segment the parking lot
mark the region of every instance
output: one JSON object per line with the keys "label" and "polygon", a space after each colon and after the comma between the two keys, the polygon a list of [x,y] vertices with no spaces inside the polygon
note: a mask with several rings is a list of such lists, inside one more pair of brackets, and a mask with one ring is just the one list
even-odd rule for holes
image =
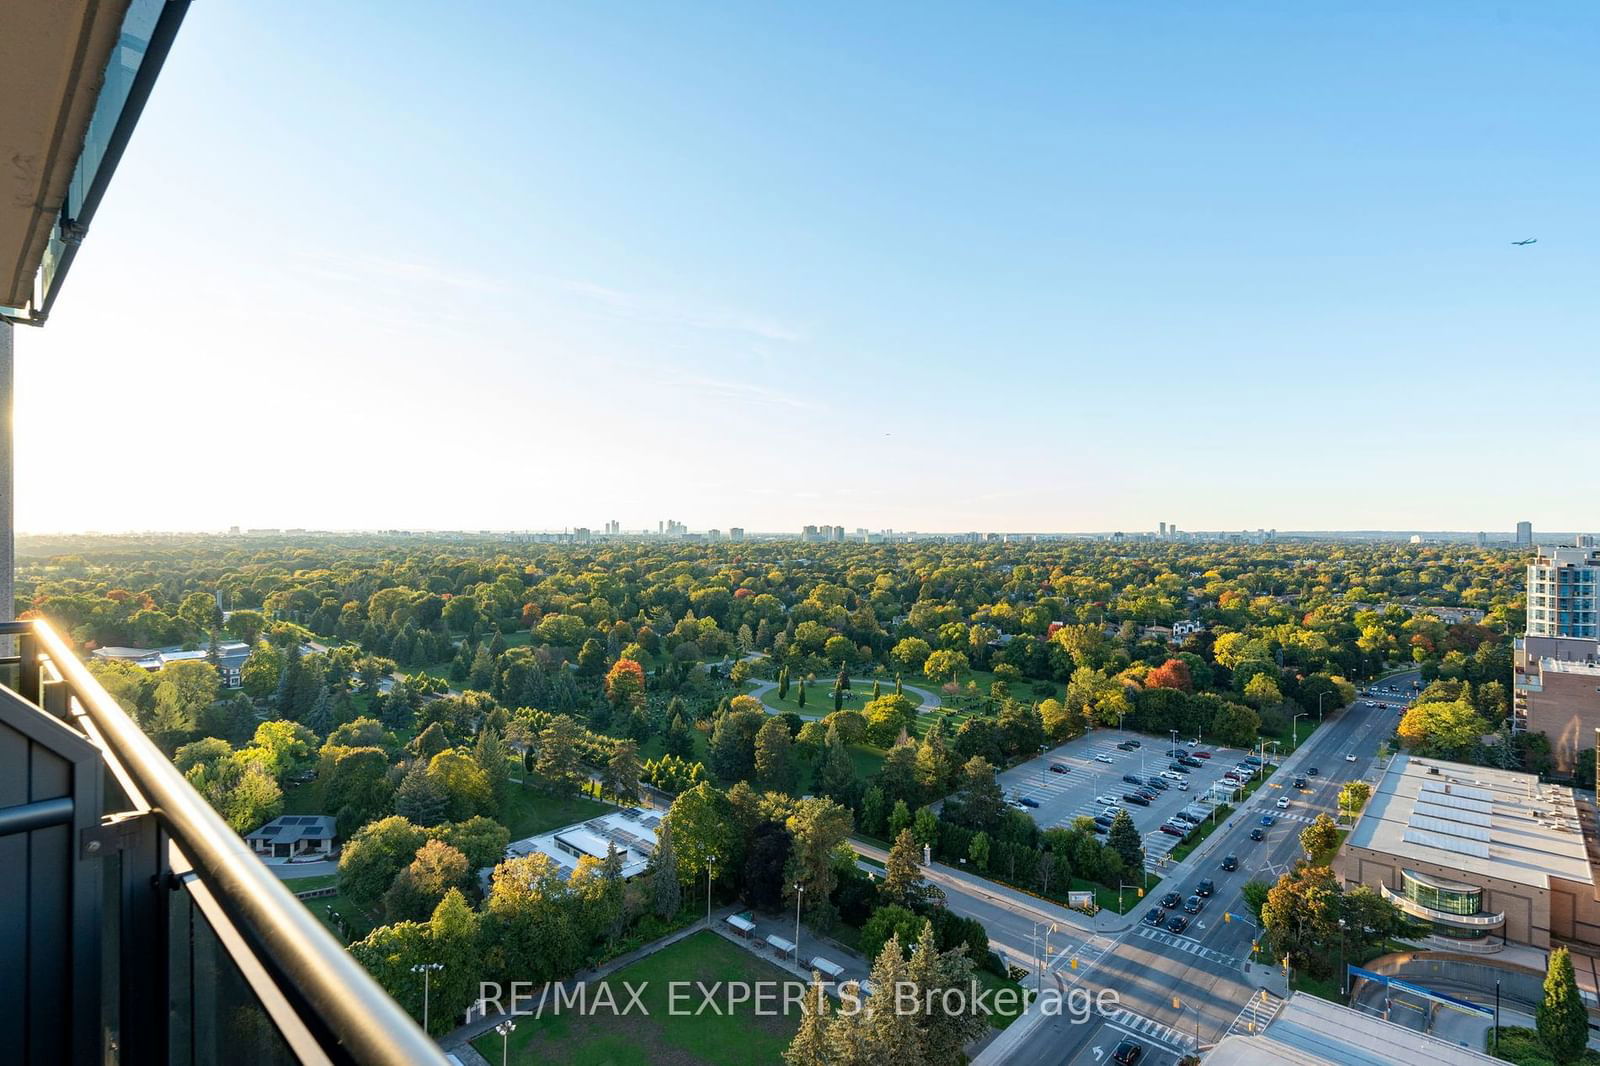
{"label": "parking lot", "polygon": [[[1064,827],[1080,816],[1092,817],[1111,804],[1127,810],[1144,840],[1147,869],[1159,870],[1166,855],[1182,842],[1182,838],[1160,831],[1159,826],[1188,805],[1205,803],[1211,786],[1250,752],[1202,743],[1190,750],[1182,740],[1178,746],[1197,755],[1208,754],[1212,757],[1198,760],[1204,765],[1180,776],[1188,788],[1182,791],[1178,782],[1167,780],[1149,806],[1139,806],[1121,799],[1136,787],[1122,778],[1130,773],[1145,781],[1169,769],[1171,738],[1100,729],[1000,774],[998,780],[1008,800],[1036,802],[1037,807],[1024,807],[1042,828]],[[1119,750],[1118,743],[1136,739],[1141,746],[1132,750]],[[1052,764],[1066,767],[1066,773],[1051,771]],[[1112,804],[1098,802],[1101,796],[1114,800]]]}

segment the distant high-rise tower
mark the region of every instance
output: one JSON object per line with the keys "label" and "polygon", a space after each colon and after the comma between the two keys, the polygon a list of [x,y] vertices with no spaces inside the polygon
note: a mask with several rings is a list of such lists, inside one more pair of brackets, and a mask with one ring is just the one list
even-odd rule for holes
{"label": "distant high-rise tower", "polygon": [[1479,531],[1476,536],[1476,542],[1478,547],[1485,547],[1487,544],[1487,535],[1484,531]]}
{"label": "distant high-rise tower", "polygon": [[1520,547],[1528,547],[1533,545],[1533,532],[1531,522],[1527,521],[1519,521],[1516,527],[1515,544]]}
{"label": "distant high-rise tower", "polygon": [[1163,520],[1159,525],[1159,535],[1162,539],[1166,539],[1168,532],[1168,524]]}

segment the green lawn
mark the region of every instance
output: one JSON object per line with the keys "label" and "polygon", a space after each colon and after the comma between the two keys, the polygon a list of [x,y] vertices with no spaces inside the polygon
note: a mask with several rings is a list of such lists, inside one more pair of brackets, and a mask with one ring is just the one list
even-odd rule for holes
{"label": "green lawn", "polygon": [[612,811],[614,807],[583,796],[553,796],[535,787],[526,788],[514,784],[509,788],[507,801],[498,819],[509,831],[513,840],[547,832]]}
{"label": "green lawn", "polygon": [[[769,708],[780,713],[792,711],[803,715],[823,715],[833,712],[833,679],[820,679],[806,688],[806,704],[802,707],[797,703],[801,685],[796,681],[791,683],[787,697],[780,700],[776,688],[765,691],[760,699]],[[855,687],[844,695],[842,709],[860,711],[871,698],[871,682],[852,681]],[[892,682],[882,686],[883,693],[893,693]]]}
{"label": "green lawn", "polygon": [[[695,1015],[702,999],[693,982],[703,982],[708,989],[716,982],[779,982],[796,979],[711,932],[700,932],[618,971],[606,979],[617,1003],[617,1014],[592,1012],[587,1018],[570,1014],[521,1017],[509,1041],[509,1062],[527,1065],[548,1063],[569,1066],[742,1066],[749,1063],[777,1063],[798,1025],[798,1015],[782,1015],[780,985],[770,985],[780,999],[766,1001],[767,1016],[757,1015],[754,1002],[727,1009],[724,995],[720,1015],[709,1008]],[[474,1042],[474,1047],[492,1063],[501,1062],[503,1038],[492,1032]],[[631,1014],[621,1015],[621,1008],[630,1001],[622,982],[646,986],[640,999],[648,1014],[635,1007]],[[669,987],[672,982],[683,982],[674,1016]]]}
{"label": "green lawn", "polygon": [[338,874],[327,874],[296,878],[284,877],[285,885],[293,892],[297,893],[333,887],[337,884]]}
{"label": "green lawn", "polygon": [[[381,923],[381,916],[365,912],[341,894],[300,901],[343,941],[350,944],[363,938]],[[335,913],[343,918],[343,932],[339,922],[334,919]]]}

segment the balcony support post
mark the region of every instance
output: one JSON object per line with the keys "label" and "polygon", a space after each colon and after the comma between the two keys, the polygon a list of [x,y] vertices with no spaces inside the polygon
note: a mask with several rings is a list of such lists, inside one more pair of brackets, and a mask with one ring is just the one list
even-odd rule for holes
{"label": "balcony support post", "polygon": [[[14,500],[13,413],[14,366],[13,323],[0,317],[0,621],[12,621],[14,616],[14,569],[15,563]],[[0,637],[0,655],[12,654],[12,637]]]}

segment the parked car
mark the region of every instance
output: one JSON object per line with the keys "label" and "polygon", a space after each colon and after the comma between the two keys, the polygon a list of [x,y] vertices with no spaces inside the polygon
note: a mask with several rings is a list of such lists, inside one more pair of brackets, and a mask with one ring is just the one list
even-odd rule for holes
{"label": "parked car", "polygon": [[1103,815],[1096,815],[1093,819],[1094,823],[1100,826],[1107,828],[1112,824],[1114,818],[1101,814]]}
{"label": "parked car", "polygon": [[1191,772],[1187,767],[1178,762],[1169,763],[1169,770],[1182,774],[1187,774]]}
{"label": "parked car", "polygon": [[1158,828],[1162,832],[1180,838],[1187,837],[1189,830],[1185,827],[1170,821],[1164,823]]}
{"label": "parked car", "polygon": [[1206,751],[1195,751],[1193,753],[1195,757],[1205,760],[1209,760],[1212,756],[1210,752]]}
{"label": "parked car", "polygon": [[1135,1041],[1128,1039],[1124,1039],[1119,1041],[1112,1054],[1113,1061],[1121,1066],[1134,1066],[1141,1060],[1144,1050],[1143,1046]]}
{"label": "parked car", "polygon": [[1122,808],[1118,805],[1114,803],[1102,809],[1102,815],[1109,819],[1114,819],[1117,814],[1122,813]]}
{"label": "parked car", "polygon": [[1177,760],[1182,764],[1194,768],[1199,768],[1204,765],[1201,761],[1190,756],[1185,756]]}
{"label": "parked car", "polygon": [[1160,926],[1163,922],[1165,917],[1163,911],[1158,908],[1153,908],[1146,913],[1143,919],[1144,923],[1153,926]]}
{"label": "parked car", "polygon": [[1050,766],[1050,771],[1059,774],[1064,774],[1068,773],[1070,768],[1066,765],[1061,763],[1052,763]]}
{"label": "parked car", "polygon": [[1161,790],[1165,790],[1170,787],[1167,782],[1158,776],[1151,776],[1145,780],[1148,786]]}
{"label": "parked car", "polygon": [[1214,882],[1209,879],[1202,879],[1196,887],[1195,894],[1202,898],[1207,898],[1213,895],[1215,890]]}
{"label": "parked car", "polygon": [[1039,807],[1039,803],[1031,797],[1022,797],[1017,801],[1024,807],[1036,809]]}
{"label": "parked car", "polygon": [[1132,803],[1139,806],[1149,806],[1150,801],[1137,793],[1125,793],[1122,798],[1126,802]]}
{"label": "parked car", "polygon": [[1116,797],[1109,794],[1103,794],[1096,797],[1095,802],[1104,807],[1115,807],[1117,801]]}
{"label": "parked car", "polygon": [[1122,780],[1125,782],[1136,785],[1143,785],[1143,780],[1138,776],[1130,773],[1123,775]]}
{"label": "parked car", "polygon": [[1184,911],[1191,915],[1198,914],[1202,909],[1204,905],[1203,899],[1197,895],[1192,895],[1184,902]]}
{"label": "parked car", "polygon": [[1183,781],[1182,775],[1175,771],[1169,769],[1160,773],[1159,777],[1172,781]]}
{"label": "parked car", "polygon": [[1236,856],[1231,854],[1223,858],[1222,865],[1222,870],[1230,872],[1237,870],[1238,866],[1238,860]]}
{"label": "parked car", "polygon": [[1141,741],[1131,738],[1126,741],[1126,742],[1130,747],[1136,749],[1141,747],[1142,745]]}
{"label": "parked car", "polygon": [[1113,763],[1114,760],[1108,755],[1104,753],[1097,753],[1093,756],[1095,761],[1108,764]]}
{"label": "parked car", "polygon": [[1169,892],[1160,900],[1160,905],[1164,908],[1170,910],[1176,908],[1181,904],[1182,900],[1181,896],[1176,892]]}
{"label": "parked car", "polygon": [[1178,780],[1174,787],[1180,791],[1189,791],[1189,786],[1186,780]]}
{"label": "parked car", "polygon": [[1250,840],[1258,842],[1264,840],[1264,833],[1262,829],[1258,828],[1253,828],[1249,834]]}
{"label": "parked car", "polygon": [[1097,835],[1104,835],[1108,834],[1108,824],[1103,824],[1097,821],[1092,826],[1092,831]]}
{"label": "parked car", "polygon": [[1118,750],[1127,751],[1132,750],[1132,745],[1126,740],[1115,745]]}
{"label": "parked car", "polygon": [[1174,933],[1182,933],[1188,926],[1188,918],[1181,914],[1173,914],[1167,924],[1167,929]]}

